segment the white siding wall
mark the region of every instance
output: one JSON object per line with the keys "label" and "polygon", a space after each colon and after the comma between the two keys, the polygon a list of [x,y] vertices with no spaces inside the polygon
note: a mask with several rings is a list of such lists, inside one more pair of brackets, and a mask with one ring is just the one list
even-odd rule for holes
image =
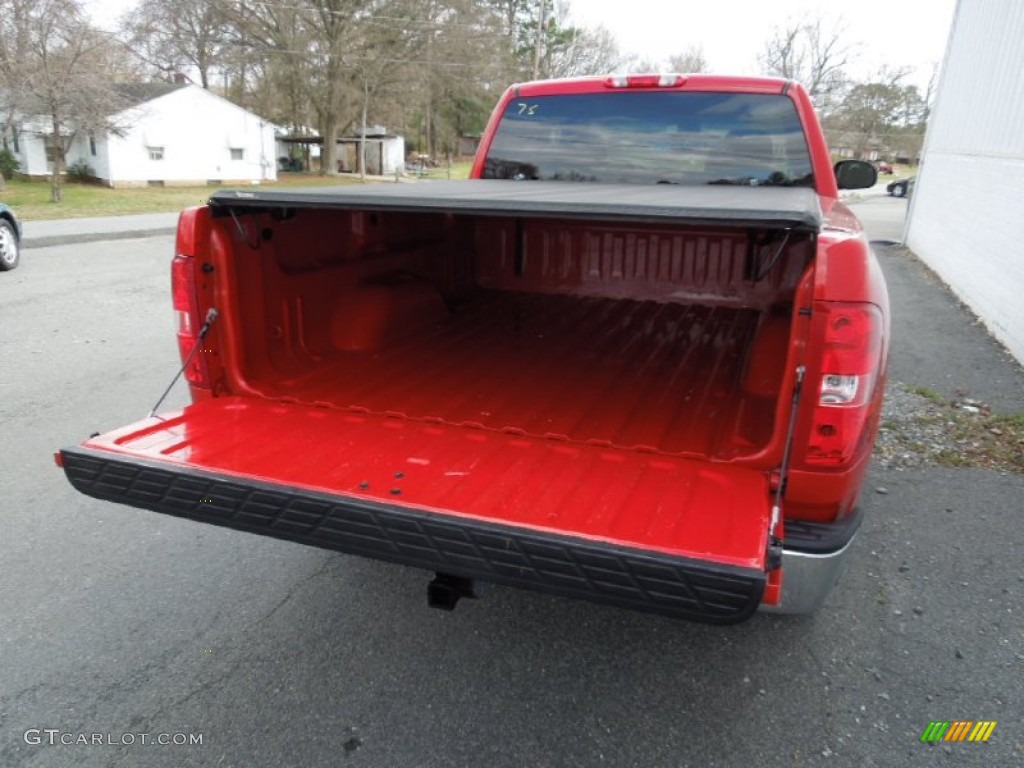
{"label": "white siding wall", "polygon": [[105,179],[109,178],[109,165],[107,155],[107,145],[104,135],[98,135],[94,137],[94,143],[97,154],[92,153],[92,145],[88,134],[82,133],[75,136],[66,153],[66,167],[78,161],[85,161],[93,170],[97,178]]}
{"label": "white siding wall", "polygon": [[921,171],[911,207],[905,240],[908,246],[930,265],[1022,363],[1024,360],[1024,240],[1021,236],[1024,206],[1024,44],[1024,3],[1019,0],[959,0],[935,109],[930,122]]}
{"label": "white siding wall", "polygon": [[[124,113],[128,128],[123,137],[111,136],[108,141],[109,161],[109,177],[114,184],[159,181],[171,183],[204,182],[208,180],[256,181],[276,179],[276,168],[273,126],[255,115],[196,86],[187,86]],[[151,160],[148,147],[163,147],[163,160]],[[231,159],[231,149],[242,149],[242,160]]]}
{"label": "white siding wall", "polygon": [[[105,179],[110,179],[109,139],[105,133],[95,135],[94,140],[96,151],[96,156],[91,155],[91,149],[85,158],[94,169],[98,178]],[[89,148],[89,141],[86,137],[86,147]]]}
{"label": "white siding wall", "polygon": [[22,132],[19,137],[20,154],[18,156],[20,163],[20,172],[33,176],[42,176],[50,173],[50,168],[46,161],[44,137],[38,135]]}
{"label": "white siding wall", "polygon": [[46,130],[46,125],[42,122],[31,120],[26,120],[21,122],[19,126],[20,130],[18,139],[19,151],[15,153],[20,163],[20,172],[32,176],[43,176],[48,174],[52,171],[46,161],[45,148],[45,138],[40,134]]}
{"label": "white siding wall", "polygon": [[393,175],[396,171],[400,171],[404,170],[405,160],[405,143],[403,137],[399,136],[385,139],[382,147],[383,157],[383,163],[384,167],[382,173],[385,175]]}

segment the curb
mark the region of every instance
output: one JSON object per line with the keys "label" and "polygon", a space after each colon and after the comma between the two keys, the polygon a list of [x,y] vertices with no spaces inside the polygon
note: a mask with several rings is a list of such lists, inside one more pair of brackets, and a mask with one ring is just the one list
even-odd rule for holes
{"label": "curb", "polygon": [[101,233],[83,233],[72,235],[58,235],[27,238],[23,238],[20,245],[22,249],[30,249],[91,242],[126,239],[134,239],[173,234],[176,232],[176,227],[135,230],[129,230]]}

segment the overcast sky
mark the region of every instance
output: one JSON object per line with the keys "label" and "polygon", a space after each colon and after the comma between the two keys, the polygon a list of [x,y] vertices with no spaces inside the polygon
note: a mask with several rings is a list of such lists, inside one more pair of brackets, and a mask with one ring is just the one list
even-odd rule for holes
{"label": "overcast sky", "polygon": [[[830,29],[839,24],[846,42],[855,49],[850,74],[860,80],[884,66],[914,68],[913,82],[925,87],[933,65],[943,57],[956,0],[854,0],[848,3],[822,0],[570,0],[571,16],[580,26],[604,26],[614,34],[624,52],[637,54],[656,63],[695,44],[701,46],[712,71],[729,74],[760,74],[756,57],[776,25],[820,16]],[[132,0],[85,0],[85,4],[98,24],[112,30],[120,13],[135,4]]]}
{"label": "overcast sky", "polygon": [[926,86],[932,65],[943,58],[956,0],[857,0],[847,3],[817,0],[570,0],[571,16],[582,26],[604,26],[615,35],[622,49],[658,62],[695,44],[702,47],[711,71],[728,74],[759,74],[756,57],[774,26],[821,16],[829,30],[839,23],[846,40],[855,50],[851,75],[859,78],[868,76],[884,65],[894,68],[908,65],[916,71],[912,81]]}

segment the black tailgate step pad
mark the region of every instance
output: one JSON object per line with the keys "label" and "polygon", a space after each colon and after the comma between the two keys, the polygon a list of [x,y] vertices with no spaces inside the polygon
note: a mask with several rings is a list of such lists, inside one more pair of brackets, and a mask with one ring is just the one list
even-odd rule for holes
{"label": "black tailgate step pad", "polygon": [[757,569],[695,560],[653,550],[635,549],[601,541],[496,523],[265,482],[74,446],[61,451],[63,466],[72,486],[89,496],[185,518],[342,552],[489,582],[703,622],[729,624],[746,620],[757,610],[765,585],[765,574]]}

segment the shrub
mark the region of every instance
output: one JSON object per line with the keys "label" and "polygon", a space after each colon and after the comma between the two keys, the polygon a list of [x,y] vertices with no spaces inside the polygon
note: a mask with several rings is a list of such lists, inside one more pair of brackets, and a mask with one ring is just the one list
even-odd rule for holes
{"label": "shrub", "polygon": [[77,182],[87,182],[92,181],[96,178],[94,169],[87,161],[79,159],[67,167],[66,174],[67,179]]}
{"label": "shrub", "polygon": [[0,173],[6,179],[10,179],[20,169],[20,162],[14,154],[8,147],[0,148]]}

